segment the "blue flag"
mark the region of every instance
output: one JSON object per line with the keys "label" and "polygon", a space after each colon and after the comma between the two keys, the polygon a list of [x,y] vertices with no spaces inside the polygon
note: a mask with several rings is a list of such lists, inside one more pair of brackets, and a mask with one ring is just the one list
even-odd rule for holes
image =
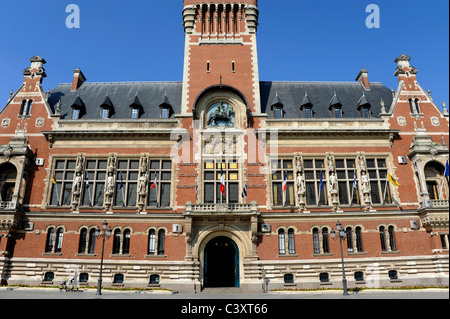
{"label": "blue flag", "polygon": [[321,172],[320,179],[320,190],[323,191],[324,187],[323,176],[323,172]]}
{"label": "blue flag", "polygon": [[354,175],[353,188],[356,189],[358,189],[358,184],[356,171],[355,170]]}
{"label": "blue flag", "polygon": [[242,198],[248,197],[247,196],[247,181],[246,183],[242,193]]}
{"label": "blue flag", "polygon": [[123,181],[123,177],[122,172],[120,172],[121,182],[119,188],[119,189],[123,189],[124,184]]}

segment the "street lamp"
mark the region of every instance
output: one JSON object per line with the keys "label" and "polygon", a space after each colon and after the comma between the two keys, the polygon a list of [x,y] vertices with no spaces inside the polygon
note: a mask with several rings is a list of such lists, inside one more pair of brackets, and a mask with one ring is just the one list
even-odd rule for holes
{"label": "street lamp", "polygon": [[99,239],[103,238],[102,248],[101,261],[100,269],[100,273],[98,281],[97,295],[102,295],[101,291],[102,285],[102,274],[103,264],[104,252],[105,240],[110,238],[112,233],[112,231],[111,226],[108,230],[107,228],[108,224],[105,220],[102,225],[102,229],[101,231],[98,227],[95,231],[95,236]]}
{"label": "street lamp", "polygon": [[[347,235],[345,231],[342,227],[342,224],[338,221],[336,225],[337,227],[339,237],[341,253],[342,264],[343,276],[343,282],[344,296],[348,296],[346,275],[345,274],[344,257],[343,253],[342,242],[346,240]],[[331,236],[334,241],[336,238],[336,233],[333,228],[331,231]]]}

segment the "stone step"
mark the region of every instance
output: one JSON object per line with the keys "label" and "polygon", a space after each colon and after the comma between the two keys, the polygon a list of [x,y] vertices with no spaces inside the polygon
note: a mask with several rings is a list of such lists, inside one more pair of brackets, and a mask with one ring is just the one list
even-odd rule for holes
{"label": "stone step", "polygon": [[231,287],[230,288],[226,287],[221,287],[217,288],[204,288],[202,292],[204,294],[229,294],[242,293],[242,289],[241,288],[237,288]]}

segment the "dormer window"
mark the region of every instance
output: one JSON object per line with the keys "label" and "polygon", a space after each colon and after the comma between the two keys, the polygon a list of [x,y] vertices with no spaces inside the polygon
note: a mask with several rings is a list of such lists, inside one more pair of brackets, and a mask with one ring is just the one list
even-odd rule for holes
{"label": "dormer window", "polygon": [[110,111],[108,108],[102,108],[102,113],[101,115],[102,119],[109,119],[109,115]]}
{"label": "dormer window", "polygon": [[339,119],[343,117],[342,105],[339,100],[335,92],[330,104],[329,110],[332,112],[332,116],[337,119]]}
{"label": "dormer window", "polygon": [[101,118],[104,119],[110,119],[114,113],[114,107],[109,97],[107,96],[105,100],[101,106]]}
{"label": "dormer window", "polygon": [[131,113],[131,119],[139,119],[142,114],[144,113],[143,111],[143,107],[137,95],[136,94],[134,102],[130,105]]}
{"label": "dormer window", "polygon": [[73,108],[72,113],[72,119],[75,120],[80,118],[80,109],[76,108]]}
{"label": "dormer window", "polygon": [[278,119],[282,119],[283,117],[283,107],[281,106],[278,106],[274,107],[274,118]]}
{"label": "dormer window", "polygon": [[161,119],[170,119],[173,113],[173,109],[171,103],[168,98],[167,95],[165,95],[164,100],[160,105],[160,109],[161,111],[160,115]]}
{"label": "dormer window", "polygon": [[333,113],[335,118],[338,119],[339,119],[343,117],[342,112],[342,107],[339,105],[335,105],[337,106],[333,106]]}
{"label": "dormer window", "polygon": [[362,108],[362,114],[363,118],[370,118],[371,116],[371,111],[370,106],[366,106]]}
{"label": "dormer window", "polygon": [[309,118],[313,118],[313,114],[312,107],[306,107],[304,108],[305,118],[311,119]]}
{"label": "dormer window", "polygon": [[84,103],[78,95],[77,98],[71,107],[72,107],[72,114],[71,119],[73,120],[77,120],[81,118],[86,112]]}
{"label": "dormer window", "polygon": [[306,91],[300,109],[300,111],[303,111],[305,118],[310,119],[314,117],[313,109],[313,105],[311,101],[308,96],[308,94]]}
{"label": "dormer window", "polygon": [[284,118],[284,105],[281,100],[277,92],[274,100],[272,103],[271,108],[274,113],[274,115],[273,115],[275,119],[280,119]]}
{"label": "dormer window", "polygon": [[161,119],[168,119],[169,117],[169,113],[170,111],[168,107],[162,107],[161,110]]}
{"label": "dormer window", "polygon": [[138,119],[139,117],[139,109],[137,108],[132,108],[131,111],[131,118],[134,119]]}

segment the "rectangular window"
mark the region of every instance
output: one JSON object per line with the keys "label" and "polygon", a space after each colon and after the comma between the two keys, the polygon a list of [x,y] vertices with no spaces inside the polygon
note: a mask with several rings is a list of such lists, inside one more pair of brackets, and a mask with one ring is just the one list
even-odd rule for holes
{"label": "rectangular window", "polygon": [[[152,207],[170,207],[171,188],[172,174],[172,162],[169,160],[151,160],[150,165],[149,198],[148,205]],[[155,184],[155,187],[151,188],[154,184]],[[156,184],[154,183],[156,178]]]}
{"label": "rectangular window", "polygon": [[342,112],[340,107],[334,107],[334,112],[335,118],[340,119],[338,118],[342,118]]}
{"label": "rectangular window", "polygon": [[354,159],[335,159],[336,167],[336,171],[338,180],[339,192],[339,200],[341,205],[359,204],[358,190],[353,187],[354,178],[356,170],[355,161]]}
{"label": "rectangular window", "polygon": [[164,119],[168,119],[169,117],[169,109],[167,108],[162,108],[161,111],[161,118]]}
{"label": "rectangular window", "polygon": [[312,108],[310,107],[306,107],[305,110],[305,117],[308,118],[313,118]]}
{"label": "rectangular window", "polygon": [[[387,179],[388,175],[388,170],[387,165],[385,159],[367,158],[366,161],[370,180],[372,201],[373,204],[383,204],[383,202],[387,204],[392,204],[391,190],[390,188],[391,186]],[[386,195],[383,201],[383,198],[386,189]]]}
{"label": "rectangular window", "polygon": [[74,108],[72,114],[72,119],[74,120],[79,119],[80,109],[76,108]]}
{"label": "rectangular window", "polygon": [[[107,174],[107,160],[87,160],[86,165],[86,171],[85,175],[84,190],[82,200],[82,206],[103,207],[104,196],[105,182]],[[88,179],[87,181],[86,176]]]}
{"label": "rectangular window", "polygon": [[288,160],[283,159],[281,160],[272,160],[271,164],[272,178],[273,206],[295,206],[295,196],[294,175],[293,160]]}
{"label": "rectangular window", "polygon": [[[230,204],[235,203],[239,203],[239,164],[231,161],[208,161],[204,163],[204,202],[207,204],[213,204],[226,203]],[[225,186],[225,195],[221,191],[221,170],[223,170]]]}
{"label": "rectangular window", "polygon": [[275,107],[274,112],[276,113],[274,114],[276,119],[279,119],[283,118],[283,108],[279,107]]}
{"label": "rectangular window", "polygon": [[363,117],[365,118],[369,118],[371,117],[370,113],[370,109],[369,107],[365,107],[364,109],[363,107]]}
{"label": "rectangular window", "polygon": [[102,108],[102,119],[108,119],[109,117],[109,109],[107,108]]}
{"label": "rectangular window", "polygon": [[116,180],[115,199],[114,205],[120,207],[135,207],[137,200],[137,187],[139,175],[139,160],[133,160],[119,160],[118,164]]}
{"label": "rectangular window", "polygon": [[304,160],[304,166],[306,187],[306,191],[307,205],[312,206],[324,205],[328,205],[327,183],[326,178],[326,173],[325,164],[324,160],[306,159],[308,160]]}
{"label": "rectangular window", "polygon": [[71,198],[76,165],[76,160],[57,160],[55,163],[54,173],[51,179],[52,188],[51,192],[50,205],[53,206],[70,206],[71,202]]}
{"label": "rectangular window", "polygon": [[138,119],[139,115],[139,109],[137,108],[132,108],[131,113],[131,118],[134,119]]}

